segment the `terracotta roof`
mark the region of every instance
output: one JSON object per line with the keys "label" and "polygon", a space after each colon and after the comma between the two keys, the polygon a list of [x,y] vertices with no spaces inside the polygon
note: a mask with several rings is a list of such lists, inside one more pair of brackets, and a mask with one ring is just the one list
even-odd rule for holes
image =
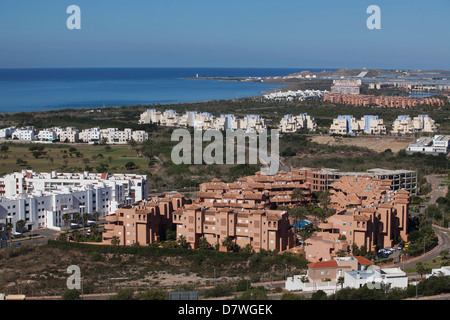
{"label": "terracotta roof", "polygon": [[372,265],[375,263],[363,257],[359,256],[354,256],[355,259],[357,259],[359,264],[362,265],[368,265],[368,264]]}
{"label": "terracotta roof", "polygon": [[308,264],[308,268],[312,269],[329,268],[335,268],[339,267],[336,261],[335,260],[332,260],[328,261],[320,261]]}

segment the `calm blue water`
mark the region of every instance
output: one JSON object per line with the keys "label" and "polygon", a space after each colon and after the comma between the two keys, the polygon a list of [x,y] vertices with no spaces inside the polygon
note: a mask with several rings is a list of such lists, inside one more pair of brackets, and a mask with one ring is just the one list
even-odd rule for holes
{"label": "calm blue water", "polygon": [[[145,105],[158,103],[163,104],[239,98],[259,95],[270,88],[275,88],[283,86],[276,84],[245,82],[236,82],[194,79],[182,79],[195,76],[204,77],[223,77],[228,76],[237,77],[282,76],[301,71],[306,69],[247,68],[87,68],[85,69],[0,69],[0,113],[11,112],[50,110],[68,108],[83,108],[134,105],[141,104]],[[311,71],[322,71],[322,69],[307,69]]]}

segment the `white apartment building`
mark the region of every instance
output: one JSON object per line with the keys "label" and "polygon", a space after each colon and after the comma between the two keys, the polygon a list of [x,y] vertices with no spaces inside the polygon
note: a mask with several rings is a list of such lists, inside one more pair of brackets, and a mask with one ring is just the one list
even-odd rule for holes
{"label": "white apartment building", "polygon": [[101,134],[101,129],[98,127],[95,128],[85,129],[80,132],[79,135],[79,140],[86,143],[93,143],[97,142],[97,143],[101,142],[102,137]]}
{"label": "white apartment building", "polygon": [[119,208],[113,202],[112,196],[113,196],[112,188],[104,186],[91,186],[87,187],[67,188],[50,192],[44,192],[38,191],[28,194],[18,195],[8,199],[0,199],[0,223],[12,223],[14,227],[20,219],[25,221],[25,229],[29,230],[33,230],[41,228],[48,228],[60,230],[64,226],[63,215],[68,212],[72,220],[75,214],[91,213],[97,211],[102,216],[112,213],[111,210]]}
{"label": "white apartment building", "polygon": [[75,143],[79,141],[79,130],[74,127],[69,127],[58,130],[57,129],[58,138],[60,142]]}
{"label": "white apartment building", "polygon": [[22,218],[27,224],[29,230],[44,227],[61,227],[61,218],[64,213],[91,213],[97,211],[102,216],[114,213],[120,206],[147,199],[148,195],[148,187],[147,176],[130,174],[110,174],[104,173],[98,174],[85,172],[81,173],[59,173],[55,171],[48,173],[37,173],[29,170],[6,175],[0,178],[0,221],[15,223]]}
{"label": "white apartment building", "polygon": [[19,140],[30,141],[34,140],[36,135],[36,131],[34,127],[32,126],[28,126],[30,127],[25,127],[19,128],[14,131],[11,136],[13,140]]}
{"label": "white apartment building", "polygon": [[84,142],[89,143],[99,143],[104,140],[107,144],[125,144],[132,140],[139,142],[143,142],[148,140],[148,135],[145,131],[141,130],[134,131],[130,128],[125,128],[124,130],[120,130],[117,128],[108,128],[104,129],[96,128],[90,128],[82,131],[79,135],[79,139]]}
{"label": "white apartment building", "polygon": [[221,130],[229,130],[243,129],[248,132],[259,132],[267,129],[266,120],[258,115],[248,115],[243,118],[238,118],[231,114],[220,115],[220,117],[215,117],[210,113],[199,113],[195,111],[189,111],[182,115],[177,114],[174,110],[167,110],[162,113],[153,109],[149,109],[140,116],[139,124],[152,123],[156,123],[165,126],[192,127],[204,130],[212,129]]}
{"label": "white apartment building", "polygon": [[394,121],[393,126],[391,133],[400,135],[405,134],[412,134],[416,132],[437,132],[437,127],[434,120],[427,115],[420,115],[411,119],[409,115],[401,115]]}
{"label": "white apartment building", "polygon": [[241,127],[241,128],[246,130],[246,132],[260,132],[266,130],[267,128],[266,120],[260,116],[258,115],[247,115],[243,120]]}
{"label": "white apartment building", "polygon": [[291,133],[296,132],[300,130],[304,130],[317,131],[317,125],[312,117],[305,113],[297,116],[293,116],[292,114],[285,115],[281,120],[279,126],[281,133]]}
{"label": "white apartment building", "polygon": [[360,120],[358,120],[348,115],[343,115],[345,116],[340,116],[336,119],[334,119],[329,131],[330,134],[338,134],[342,135],[351,134],[357,134],[362,133],[378,135],[381,134],[386,134],[386,128],[382,119],[379,119],[378,116],[368,115],[363,116]]}
{"label": "white apartment building", "polygon": [[282,92],[281,91],[277,92],[269,93],[263,96],[265,98],[263,99],[276,100],[280,100],[289,101],[298,100],[303,101],[309,99],[319,98],[323,98],[325,93],[328,91],[312,90],[299,90],[295,91],[289,90],[290,91]]}
{"label": "white apartment building", "polygon": [[38,140],[43,141],[47,141],[52,142],[57,139],[58,136],[56,130],[52,128],[48,128],[50,129],[46,129],[40,130],[37,136]]}
{"label": "white apartment building", "polygon": [[10,138],[15,130],[16,130],[16,127],[10,127],[6,128],[0,129],[0,138]]}

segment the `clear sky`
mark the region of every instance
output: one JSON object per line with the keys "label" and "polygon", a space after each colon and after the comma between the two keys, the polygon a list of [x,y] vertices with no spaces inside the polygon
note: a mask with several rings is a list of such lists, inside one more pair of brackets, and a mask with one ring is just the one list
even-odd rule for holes
{"label": "clear sky", "polygon": [[[251,0],[95,0],[0,0],[0,68],[35,67],[286,67],[349,68],[450,69],[450,0],[419,1],[415,0]],[[81,30],[69,30],[66,26],[67,15],[66,10],[69,5],[78,5],[81,9]],[[370,14],[366,13],[367,6],[375,4],[381,8],[381,30],[370,30],[365,26]]]}

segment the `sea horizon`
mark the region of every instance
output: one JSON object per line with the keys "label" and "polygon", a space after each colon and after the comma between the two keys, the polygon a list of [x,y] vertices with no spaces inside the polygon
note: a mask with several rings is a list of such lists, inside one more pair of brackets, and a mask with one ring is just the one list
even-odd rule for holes
{"label": "sea horizon", "polygon": [[113,107],[141,105],[188,103],[216,100],[224,100],[258,96],[270,90],[287,86],[283,84],[257,82],[225,81],[200,79],[204,77],[259,77],[282,76],[303,71],[310,71],[315,72],[336,69],[310,68],[238,68],[226,67],[220,68],[198,67],[110,67],[99,67],[95,68],[0,68],[0,113],[42,111],[65,109]]}

